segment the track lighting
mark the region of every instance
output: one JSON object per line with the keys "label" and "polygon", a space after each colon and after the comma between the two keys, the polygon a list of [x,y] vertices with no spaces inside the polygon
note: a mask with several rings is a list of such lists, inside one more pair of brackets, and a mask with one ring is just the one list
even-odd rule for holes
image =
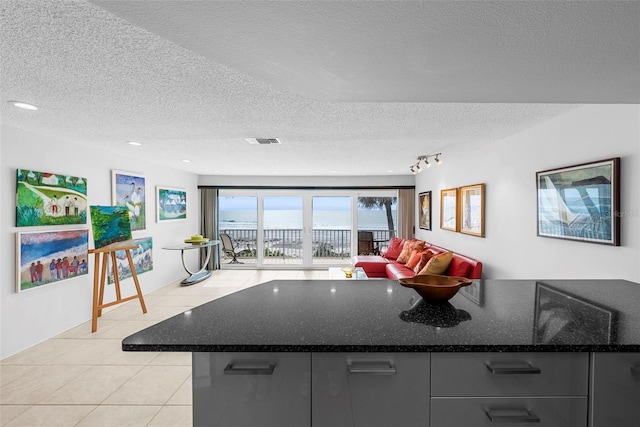
{"label": "track lighting", "polygon": [[431,167],[431,163],[427,160],[431,157],[434,157],[434,162],[438,165],[442,164],[442,160],[438,157],[442,154],[440,153],[436,153],[438,154],[422,155],[417,157],[417,164],[410,166],[410,170],[414,175],[422,171],[422,167],[420,166],[420,162],[424,162],[424,166],[427,168]]}

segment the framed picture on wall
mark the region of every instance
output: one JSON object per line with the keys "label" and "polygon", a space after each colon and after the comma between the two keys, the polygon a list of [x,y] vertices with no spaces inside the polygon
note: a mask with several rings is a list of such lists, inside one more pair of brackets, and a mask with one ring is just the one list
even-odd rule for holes
{"label": "framed picture on wall", "polygon": [[57,174],[29,169],[16,169],[16,227],[79,224],[87,224],[87,178],[63,174]]}
{"label": "framed picture on wall", "polygon": [[440,228],[445,230],[458,231],[458,221],[457,217],[458,207],[457,202],[458,188],[452,188],[448,189],[440,190]]}
{"label": "framed picture on wall", "polygon": [[539,172],[536,174],[537,196],[537,236],[548,237],[619,246],[620,216],[620,173],[619,169],[620,157]]}
{"label": "framed picture on wall", "polygon": [[460,224],[459,231],[462,233],[482,237],[484,237],[484,204],[485,184],[476,184],[474,185],[460,187],[459,191],[460,215]]}
{"label": "framed picture on wall", "polygon": [[71,230],[23,232],[16,233],[17,292],[33,289],[63,281],[88,274],[87,264],[88,260],[88,229],[83,229]]}
{"label": "framed picture on wall", "polygon": [[136,231],[146,229],[146,193],[145,178],[142,174],[112,170],[112,204],[115,206],[122,206],[127,207],[130,216],[131,230]]}
{"label": "framed picture on wall", "polygon": [[431,230],[431,222],[432,218],[431,211],[431,191],[419,193],[419,228],[426,230]]}
{"label": "framed picture on wall", "polygon": [[186,189],[173,188],[162,186],[156,186],[156,222],[165,222],[186,220],[187,214],[187,196]]}

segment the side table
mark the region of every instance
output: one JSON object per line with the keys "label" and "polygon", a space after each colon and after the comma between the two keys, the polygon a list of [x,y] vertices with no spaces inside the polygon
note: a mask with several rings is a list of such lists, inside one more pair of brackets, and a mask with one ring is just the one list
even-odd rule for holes
{"label": "side table", "polygon": [[[211,240],[204,243],[196,244],[185,243],[163,247],[163,249],[170,250],[180,250],[183,267],[190,276],[185,279],[180,283],[184,286],[189,286],[204,280],[211,276],[212,272],[206,269],[208,263],[211,255],[211,248],[214,246],[219,245],[220,241],[218,240]],[[206,258],[200,270],[193,272],[187,266],[185,262],[184,255],[186,250],[190,250],[193,249],[206,249]]]}

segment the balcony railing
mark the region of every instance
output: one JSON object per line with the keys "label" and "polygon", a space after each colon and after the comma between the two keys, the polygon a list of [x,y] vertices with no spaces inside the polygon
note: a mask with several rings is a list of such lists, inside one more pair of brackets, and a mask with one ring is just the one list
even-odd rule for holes
{"label": "balcony railing", "polygon": [[[263,257],[265,261],[277,258],[294,260],[303,258],[303,229],[270,229],[263,231],[264,252]],[[331,258],[342,259],[351,257],[352,235],[351,230],[329,229],[312,229],[312,253],[314,258]],[[237,257],[248,259],[257,257],[257,229],[222,229],[221,233],[229,234],[242,252]],[[393,231],[387,230],[358,230],[373,232],[374,247],[382,246],[388,241]]]}

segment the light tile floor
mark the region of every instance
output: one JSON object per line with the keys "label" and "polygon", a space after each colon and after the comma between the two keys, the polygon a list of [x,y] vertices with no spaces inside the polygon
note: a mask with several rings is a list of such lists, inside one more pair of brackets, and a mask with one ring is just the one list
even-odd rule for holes
{"label": "light tile floor", "polygon": [[129,335],[186,310],[245,288],[274,279],[328,279],[328,270],[217,270],[209,280],[184,288],[177,282],[145,295],[148,314],[142,314],[138,300],[116,306],[102,315],[98,322],[98,331],[91,334],[91,321],[87,322],[33,347],[0,361],[0,426],[36,426],[40,427],[69,426],[95,427],[104,426],[132,427],[143,426],[191,426],[191,353],[121,352],[121,340]]}

